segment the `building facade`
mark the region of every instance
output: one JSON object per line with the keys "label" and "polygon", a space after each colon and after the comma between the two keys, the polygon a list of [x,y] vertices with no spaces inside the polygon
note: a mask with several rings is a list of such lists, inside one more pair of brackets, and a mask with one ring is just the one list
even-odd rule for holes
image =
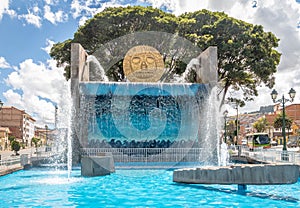
{"label": "building facade", "polygon": [[0,127],[0,151],[4,150],[8,150],[10,146],[9,135],[11,133],[8,127]]}
{"label": "building facade", "polygon": [[34,135],[34,127],[35,119],[33,119],[30,115],[25,112],[25,110],[21,110],[12,106],[3,106],[0,112],[0,126],[9,128],[10,132],[10,135],[14,136],[22,145],[27,146],[31,146],[31,140]]}
{"label": "building facade", "polygon": [[[261,107],[259,111],[251,113],[241,114],[238,115],[239,122],[238,133],[238,141],[235,141],[238,145],[244,137],[249,133],[257,132],[253,125],[257,121],[262,117],[266,119],[268,124],[266,127],[265,132],[269,134],[269,137],[273,140],[278,142],[278,144],[283,144],[282,133],[282,128],[274,128],[274,122],[277,116],[282,115],[282,107],[278,104],[273,106]],[[287,141],[294,139],[299,139],[300,135],[300,104],[292,104],[285,107],[285,111],[286,117],[293,121],[291,128],[286,127],[286,137]],[[238,116],[230,116],[227,121],[227,135],[230,135],[230,122],[233,123],[233,132],[237,128],[235,122]],[[273,107],[273,110],[270,108]]]}

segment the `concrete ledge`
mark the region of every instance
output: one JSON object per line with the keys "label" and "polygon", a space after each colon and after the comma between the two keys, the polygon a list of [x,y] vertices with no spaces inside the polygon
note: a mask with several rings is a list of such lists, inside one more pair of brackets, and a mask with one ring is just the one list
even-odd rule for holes
{"label": "concrete ledge", "polygon": [[8,166],[8,167],[4,169],[0,169],[0,176],[2,176],[13,173],[14,172],[24,169],[23,168],[20,164],[18,165]]}
{"label": "concrete ledge", "polygon": [[242,165],[224,166],[219,166],[194,168],[175,170],[173,173],[173,181],[181,183],[202,184],[224,184],[257,185],[267,185],[286,184],[290,184],[298,182],[299,172],[299,166],[291,164],[240,164]]}
{"label": "concrete ledge", "polygon": [[81,175],[84,176],[101,176],[108,175],[111,173],[115,172],[114,161],[112,155],[108,155],[104,153],[98,156],[93,156],[83,157],[81,160]]}

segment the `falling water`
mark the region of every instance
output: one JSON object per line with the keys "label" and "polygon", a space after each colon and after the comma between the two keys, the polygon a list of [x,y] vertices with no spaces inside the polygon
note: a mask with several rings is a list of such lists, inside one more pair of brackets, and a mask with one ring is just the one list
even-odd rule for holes
{"label": "falling water", "polygon": [[[226,165],[227,158],[226,160],[227,153],[226,144],[221,146],[220,142],[221,130],[222,125],[220,119],[221,119],[220,112],[220,102],[218,99],[218,88],[216,87],[211,89],[205,105],[198,105],[202,109],[199,109],[202,114],[199,122],[195,122],[194,129],[198,131],[198,124],[200,130],[199,134],[203,149],[204,150],[199,157],[204,164]],[[101,92],[105,94],[103,90],[107,88],[105,84],[109,81],[103,68],[95,56],[88,56],[87,61],[87,66],[89,67],[90,77],[90,81],[98,81],[101,86],[93,84],[85,84],[86,88],[92,90],[92,94]],[[137,87],[133,82],[131,84],[130,90],[126,84],[120,83],[116,84],[117,89],[112,91],[114,92],[112,102],[112,107],[121,106],[125,101],[119,100],[118,91],[119,90],[127,91],[120,94],[125,95],[130,92]],[[197,70],[200,64],[198,59],[192,59],[187,68],[186,73],[177,82],[183,83],[187,82],[189,75],[192,70]],[[123,119],[120,115],[120,110],[115,111],[112,111],[111,117],[112,121],[108,120],[104,120],[107,122],[122,122],[115,127],[128,129],[128,125],[122,124],[129,119]],[[68,164],[69,176],[71,172],[72,158],[72,143],[71,136],[72,132],[70,131],[71,127],[71,122],[69,122],[68,141]],[[164,116],[160,112],[156,111],[149,115],[151,116],[159,115],[159,117]],[[182,107],[185,108],[194,107],[189,105],[182,103]],[[94,118],[93,128],[97,125]],[[191,120],[187,117],[184,117],[183,120]],[[132,138],[127,135],[128,130],[124,131],[129,138]],[[111,123],[106,124],[110,127],[112,127]],[[186,125],[190,127],[185,130],[191,129],[191,125]],[[178,138],[182,136],[179,131]],[[182,135],[189,136],[187,132]],[[118,129],[122,134],[122,129]],[[106,123],[103,120],[102,125]],[[185,132],[183,127],[181,131]],[[201,107],[205,106],[205,110]],[[184,113],[181,115],[189,115]],[[182,122],[183,126],[186,123]],[[101,102],[102,105],[106,104]],[[155,86],[159,88],[159,85]],[[171,93],[172,96],[175,93]],[[186,112],[189,112],[188,108]],[[72,106],[71,104],[67,106]],[[111,132],[115,131],[106,131]]]}
{"label": "falling water", "polygon": [[63,160],[67,162],[68,178],[70,178],[72,167],[72,139],[71,134],[72,136],[71,119],[73,102],[71,98],[70,86],[70,82],[66,82],[64,86],[60,89],[62,89],[62,94],[64,95],[60,102],[58,104],[58,114],[57,123],[58,135],[58,139],[60,139],[60,147],[58,147],[58,151],[62,156],[66,156],[65,160]]}
{"label": "falling water", "polygon": [[[71,117],[72,116],[69,116],[68,121],[68,126],[67,130],[68,128],[67,141],[67,166],[68,174],[68,178],[70,178],[72,169],[72,136],[71,138],[72,133],[72,129],[71,124],[72,126]],[[69,115],[71,115],[72,103],[70,103]]]}
{"label": "falling water", "polygon": [[185,83],[190,81],[191,77],[192,75],[193,77],[193,71],[198,71],[200,67],[200,62],[198,58],[193,58],[187,65],[185,72],[181,75],[177,81],[179,83]]}
{"label": "falling water", "polygon": [[220,152],[220,161],[219,159],[220,163],[219,166],[226,166],[228,164],[229,160],[229,153],[227,148],[227,144],[226,143],[222,141]]}
{"label": "falling water", "polygon": [[107,76],[105,75],[105,71],[104,69],[99,62],[95,56],[91,55],[90,54],[87,58],[86,63],[88,64],[90,76],[90,81],[99,81],[108,82],[109,80]]}
{"label": "falling water", "polygon": [[223,144],[222,148],[220,142],[222,125],[221,123],[220,102],[218,98],[218,87],[216,86],[211,89],[210,95],[207,101],[206,105],[206,109],[202,111],[204,115],[202,119],[202,126],[200,126],[200,135],[203,139],[203,147],[204,151],[200,156],[200,160],[206,165],[226,165],[227,161],[226,156],[227,149]]}
{"label": "falling water", "polygon": [[[216,86],[211,89],[210,94],[205,105],[205,109],[199,109],[202,113],[200,125],[199,130],[200,128],[200,138],[203,142],[202,141],[203,152],[200,156],[200,160],[205,164],[223,166],[227,165],[229,158],[228,154],[227,145],[224,143],[221,144],[220,141],[222,125],[221,120],[222,116],[220,109],[221,102],[218,98],[218,87]],[[189,82],[193,71],[199,71],[201,66],[199,58],[193,58],[188,64],[185,71],[182,75],[178,80],[179,83]]]}

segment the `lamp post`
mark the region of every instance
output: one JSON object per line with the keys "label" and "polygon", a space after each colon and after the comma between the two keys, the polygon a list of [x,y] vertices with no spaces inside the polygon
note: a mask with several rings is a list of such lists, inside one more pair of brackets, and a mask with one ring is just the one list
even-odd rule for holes
{"label": "lamp post", "polygon": [[282,98],[278,100],[276,100],[278,95],[277,91],[274,88],[273,91],[271,93],[271,97],[274,103],[281,103],[282,105],[282,127],[283,145],[283,151],[282,160],[288,160],[288,158],[286,152],[287,151],[286,142],[285,124],[285,103],[288,102],[293,102],[293,101],[295,97],[296,92],[292,87],[289,92],[290,99],[286,99],[283,94],[282,97]]}
{"label": "lamp post", "polygon": [[226,130],[227,123],[226,119],[227,119],[228,112],[226,109],[224,112],[224,142],[226,145],[227,141],[227,128]]}

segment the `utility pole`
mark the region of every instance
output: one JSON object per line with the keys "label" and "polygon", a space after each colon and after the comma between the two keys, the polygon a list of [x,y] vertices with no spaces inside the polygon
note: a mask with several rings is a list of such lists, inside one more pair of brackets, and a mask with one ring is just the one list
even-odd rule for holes
{"label": "utility pole", "polygon": [[57,121],[58,118],[58,114],[57,116],[58,112],[58,108],[59,107],[55,106],[55,122],[54,126],[56,130],[57,129],[57,125],[58,119]]}

